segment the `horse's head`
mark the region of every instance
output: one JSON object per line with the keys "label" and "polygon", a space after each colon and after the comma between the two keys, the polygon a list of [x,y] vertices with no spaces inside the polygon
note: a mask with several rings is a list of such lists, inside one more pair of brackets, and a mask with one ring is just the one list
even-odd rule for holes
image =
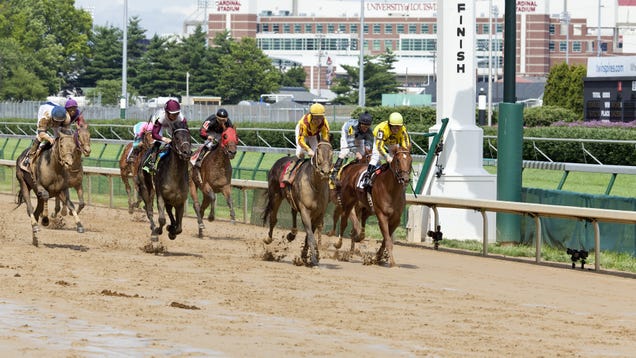
{"label": "horse's head", "polygon": [[180,159],[185,160],[189,160],[192,153],[191,146],[191,135],[189,130],[184,123],[181,122],[175,126],[172,133],[172,140],[170,145],[172,149],[177,155]]}
{"label": "horse's head", "polygon": [[329,176],[333,168],[333,151],[332,147],[330,143],[326,141],[322,141],[318,143],[314,157],[312,159],[312,163],[314,170],[320,174],[323,179],[327,179]]}
{"label": "horse's head", "polygon": [[235,128],[229,127],[223,131],[221,138],[221,147],[226,154],[230,158],[228,159],[232,159],[236,156],[237,148],[238,137]]}
{"label": "horse's head", "polygon": [[398,145],[393,145],[390,149],[390,153],[393,157],[393,160],[390,166],[397,180],[401,185],[407,185],[410,181],[410,174],[412,166],[412,157],[408,148],[404,148]]}
{"label": "horse's head", "polygon": [[77,131],[75,133],[75,140],[77,148],[84,156],[88,157],[91,153],[90,134],[88,127],[84,126],[79,126]]}
{"label": "horse's head", "polygon": [[66,169],[70,168],[74,164],[74,159],[73,154],[77,147],[77,146],[74,134],[70,130],[62,129],[60,131],[53,148],[57,155],[60,166],[61,165]]}

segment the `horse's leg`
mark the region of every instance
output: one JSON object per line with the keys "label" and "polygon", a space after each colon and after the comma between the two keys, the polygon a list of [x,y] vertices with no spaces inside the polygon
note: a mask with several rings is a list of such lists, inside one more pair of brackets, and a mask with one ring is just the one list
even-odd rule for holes
{"label": "horse's leg", "polygon": [[49,219],[48,206],[48,199],[49,201],[48,191],[46,191],[46,193],[42,195],[41,203],[41,207],[39,202],[37,206],[42,208],[41,212],[42,214],[42,222],[43,226],[48,226],[50,221]]}
{"label": "horse's leg", "polygon": [[198,229],[198,237],[201,238],[203,237],[203,231],[205,227],[202,218],[201,206],[198,199],[198,193],[196,185],[191,179],[189,185],[190,196],[193,202],[193,208],[197,217]]}
{"label": "horse's leg", "polygon": [[[314,227],[311,218],[311,213],[305,208],[301,208],[300,212],[302,221],[306,232],[305,242],[301,254],[301,258],[306,265],[311,266],[317,266],[319,261],[318,256],[318,252],[317,243],[314,234]],[[295,219],[296,215],[294,215],[294,227],[296,227]],[[309,258],[306,256],[309,251]]]}
{"label": "horse's leg", "polygon": [[225,196],[226,202],[229,208],[231,221],[233,223],[235,223],[235,213],[233,205],[233,200],[231,196],[231,186],[229,185],[225,185],[227,186],[224,186],[222,191],[224,196]]}
{"label": "horse's leg", "polygon": [[268,244],[272,242],[273,238],[273,230],[275,226],[277,223],[277,214],[283,198],[279,195],[274,195],[272,199],[271,198],[272,207],[269,216],[269,221],[268,240],[264,243]]}
{"label": "horse's leg", "polygon": [[[379,265],[383,260],[384,251],[387,250],[387,255],[392,249],[392,240],[391,236],[389,232],[389,218],[385,215],[379,212],[377,216],[378,220],[378,224],[383,237],[381,244],[376,254],[376,261]],[[389,255],[389,267],[394,267],[395,263]]]}
{"label": "horse's leg", "polygon": [[297,210],[296,210],[292,208],[291,210],[292,220],[292,228],[290,232],[288,233],[286,238],[289,242],[293,241],[296,237],[298,231],[297,226]]}
{"label": "horse's leg", "polygon": [[129,180],[129,169],[130,165],[129,164],[125,164],[124,166],[120,168],[120,176],[124,184],[128,199],[128,210],[130,214],[133,214],[134,210],[134,202],[132,190]]}
{"label": "horse's leg", "polygon": [[[171,224],[168,229],[169,233],[169,238],[172,240],[176,239],[176,236],[182,232],[182,220],[184,212],[185,203],[177,206],[168,208],[168,214],[171,220]],[[175,212],[173,216],[172,212],[173,208],[174,208]]]}
{"label": "horse's leg", "polygon": [[[83,194],[83,186],[81,183],[75,188],[78,198],[78,203],[77,214],[79,214],[85,206],[85,204]],[[64,214],[65,213],[61,214],[64,215]]]}
{"label": "horse's leg", "polygon": [[84,233],[84,228],[78,215],[78,213],[75,209],[74,205],[70,198],[69,191],[68,187],[60,195],[60,200],[65,203],[65,205],[69,210],[75,221],[76,227],[76,231],[79,233]]}
{"label": "horse's leg", "polygon": [[[31,220],[32,232],[32,244],[37,247],[39,244],[37,234],[39,232],[38,219],[34,214],[34,209],[30,197],[30,190],[28,186],[23,177],[18,174],[17,176],[20,183],[20,189],[22,197],[26,204],[27,208],[27,214]],[[15,170],[19,170],[19,168]]]}
{"label": "horse's leg", "polygon": [[153,234],[155,229],[155,224],[153,216],[153,194],[149,185],[152,185],[147,178],[145,174],[142,174],[139,178],[139,192],[141,196],[144,203],[146,214],[150,224],[150,229]]}
{"label": "horse's leg", "polygon": [[208,217],[208,221],[211,222],[215,220],[215,213],[216,199],[216,195],[212,189],[210,189],[208,193],[209,194],[207,198],[208,200],[208,204],[210,207],[210,209]]}
{"label": "horse's leg", "polygon": [[163,226],[166,224],[165,211],[166,208],[164,200],[161,194],[156,192],[157,198],[158,222],[158,224],[153,233],[153,234],[157,235],[161,235],[163,231]]}

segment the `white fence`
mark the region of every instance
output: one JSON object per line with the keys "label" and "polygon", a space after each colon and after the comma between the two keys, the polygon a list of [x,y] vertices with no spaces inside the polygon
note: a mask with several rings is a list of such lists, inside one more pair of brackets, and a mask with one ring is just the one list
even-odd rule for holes
{"label": "white fence", "polygon": [[[483,220],[482,255],[487,256],[488,231],[487,212],[509,213],[529,216],[533,218],[536,226],[535,246],[536,250],[535,261],[540,264],[542,243],[541,230],[541,217],[550,217],[583,220],[592,223],[594,227],[595,245],[595,270],[600,270],[600,249],[601,235],[598,223],[601,222],[627,224],[636,224],[636,212],[627,211],[566,206],[490,200],[421,196],[407,195],[407,204],[428,206],[433,209],[436,228],[439,221],[437,208],[440,207],[471,210],[481,212]],[[119,179],[119,170],[110,168],[83,167],[86,176],[99,175],[109,177],[110,197],[109,206],[113,208],[113,178]],[[267,189],[267,183],[263,181],[232,179],[232,186],[239,188],[243,194],[243,203],[247,203],[247,191],[254,189]],[[15,162],[8,160],[0,160],[0,165],[15,168]],[[12,175],[12,193],[17,192],[17,183],[14,175]],[[247,205],[243,205],[243,219],[247,224],[248,220]],[[89,196],[87,202],[90,206],[90,190],[86,190]]]}

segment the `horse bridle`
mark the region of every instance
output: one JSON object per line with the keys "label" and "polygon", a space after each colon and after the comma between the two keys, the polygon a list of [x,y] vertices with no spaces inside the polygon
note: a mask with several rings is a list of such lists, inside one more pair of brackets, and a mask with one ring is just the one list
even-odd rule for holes
{"label": "horse bridle", "polygon": [[74,138],[77,149],[78,150],[84,155],[87,156],[91,153],[86,151],[85,152],[83,144],[80,140],[79,135],[79,130],[78,130],[74,132]]}
{"label": "horse bridle", "polygon": [[[398,167],[397,162],[396,162],[395,166],[399,168],[395,170],[394,165],[389,165],[390,170],[392,171],[395,176],[398,183],[402,185],[406,184],[406,179],[405,181],[404,177],[409,177],[412,168],[410,167],[408,171],[407,170],[403,170]],[[394,161],[398,161],[399,160],[399,156],[400,154],[409,153],[408,150],[404,149],[399,149],[401,150],[397,150],[394,156]]]}
{"label": "horse bridle", "polygon": [[[318,158],[317,160],[318,154],[318,148],[322,145],[328,145],[330,148],[331,146],[330,142],[322,141],[318,143],[316,152],[313,157],[310,158],[310,162],[315,171],[319,171]],[[323,173],[321,171],[321,175],[325,174],[323,175],[326,177],[328,177],[329,173]]]}
{"label": "horse bridle", "polygon": [[[173,145],[173,142],[171,142],[170,145],[171,148],[174,148],[177,153],[177,155],[183,159],[185,159],[189,158],[190,154],[185,151],[181,146],[187,142],[179,143],[179,145]],[[189,135],[189,130],[186,128],[178,128],[173,131],[173,140],[177,138],[175,134],[180,131],[186,131]]]}

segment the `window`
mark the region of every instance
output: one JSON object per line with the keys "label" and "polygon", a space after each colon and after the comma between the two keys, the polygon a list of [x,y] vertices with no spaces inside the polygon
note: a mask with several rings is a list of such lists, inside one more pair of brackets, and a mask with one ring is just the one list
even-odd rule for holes
{"label": "window", "polygon": [[335,31],[335,24],[331,23],[330,22],[327,26],[327,32],[330,33],[334,33]]}
{"label": "window", "polygon": [[488,24],[483,24],[482,27],[482,33],[485,34],[489,34],[490,32],[490,30]]}
{"label": "window", "polygon": [[569,27],[569,25],[567,24],[561,24],[560,27],[560,35],[565,36],[567,34]]}
{"label": "window", "polygon": [[580,41],[573,41],[572,44],[572,52],[582,52],[582,45]]}
{"label": "window", "polygon": [[294,33],[301,33],[301,25],[299,24],[294,24]]}
{"label": "window", "polygon": [[350,27],[350,32],[353,33],[358,33],[358,25],[356,24],[351,24]]}
{"label": "window", "polygon": [[289,24],[283,24],[283,33],[290,33],[291,31],[291,25]]}
{"label": "window", "polygon": [[346,24],[339,24],[338,27],[338,32],[341,33],[346,33]]}
{"label": "window", "polygon": [[381,32],[381,25],[379,24],[374,24],[373,27],[373,33],[376,34],[380,34]]}
{"label": "window", "polygon": [[550,24],[549,27],[549,34],[551,35],[555,35],[556,31],[555,28],[555,24]]}
{"label": "window", "polygon": [[405,33],[405,25],[403,24],[400,24],[396,25],[396,30],[398,34],[402,34]]}
{"label": "window", "polygon": [[424,34],[429,33],[429,25],[427,24],[421,24],[421,33]]}
{"label": "window", "polygon": [[408,33],[412,34],[417,33],[417,28],[416,24],[409,24],[408,27]]}
{"label": "window", "polygon": [[393,40],[385,40],[384,42],[385,50],[389,50],[393,51],[394,49]]}
{"label": "window", "polygon": [[316,33],[322,33],[324,32],[323,25],[324,24],[316,24]]}
{"label": "window", "polygon": [[381,44],[380,40],[373,40],[373,50],[377,51],[381,50]]}
{"label": "window", "polygon": [[549,44],[549,52],[555,52],[555,46],[554,41],[550,41]]}
{"label": "window", "polygon": [[580,24],[573,24],[573,35],[576,36],[581,36],[582,34],[582,25]]}
{"label": "window", "polygon": [[384,33],[387,34],[391,34],[393,31],[393,25],[391,24],[385,24],[385,28]]}
{"label": "window", "polygon": [[272,24],[272,31],[275,33],[279,33],[280,29],[279,28],[279,24]]}
{"label": "window", "polygon": [[497,23],[496,26],[496,33],[503,33],[504,25],[502,24]]}
{"label": "window", "polygon": [[567,43],[564,41],[559,41],[559,52],[566,52],[567,50]]}
{"label": "window", "polygon": [[263,32],[267,32],[271,31],[269,29],[269,27],[270,29],[269,24],[262,24],[262,28]]}
{"label": "window", "polygon": [[305,24],[304,27],[305,28],[304,32],[307,33],[311,33],[313,32],[313,28],[312,24]]}
{"label": "window", "polygon": [[364,24],[364,34],[368,34],[369,32],[369,26],[368,24]]}

